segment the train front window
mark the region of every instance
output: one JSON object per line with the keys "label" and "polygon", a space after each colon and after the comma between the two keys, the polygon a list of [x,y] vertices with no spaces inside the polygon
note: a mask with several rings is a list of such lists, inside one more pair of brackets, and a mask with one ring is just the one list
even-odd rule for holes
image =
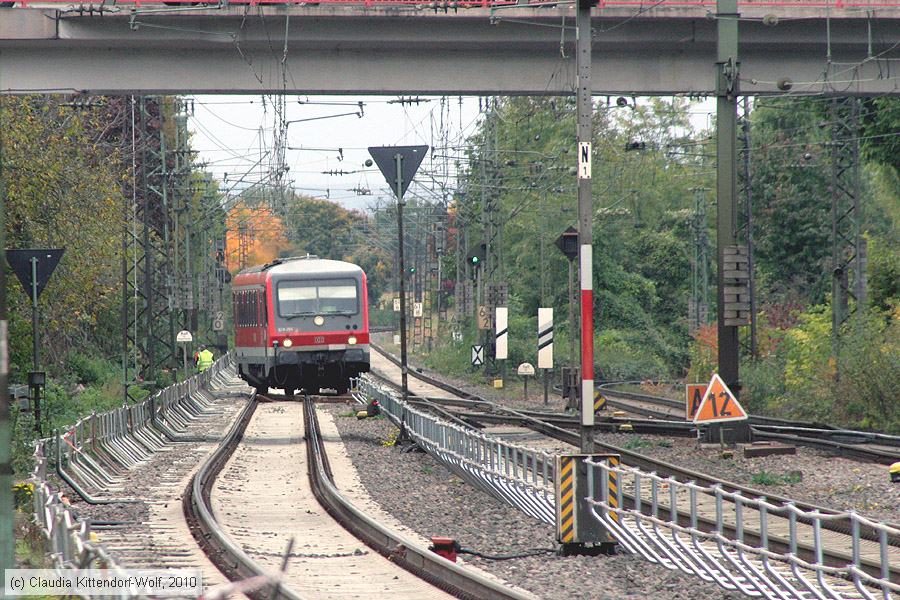
{"label": "train front window", "polygon": [[345,279],[328,280],[283,281],[278,284],[278,294],[279,316],[286,317],[307,316],[321,314],[356,314],[358,310],[357,286],[355,280]]}

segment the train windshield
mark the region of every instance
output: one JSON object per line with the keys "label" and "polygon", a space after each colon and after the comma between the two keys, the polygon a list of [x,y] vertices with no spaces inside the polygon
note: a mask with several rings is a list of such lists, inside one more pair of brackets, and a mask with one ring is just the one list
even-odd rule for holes
{"label": "train windshield", "polygon": [[356,314],[359,310],[356,281],[350,279],[332,279],[324,280],[283,281],[279,283],[277,296],[280,316],[285,317],[305,316],[323,314]]}

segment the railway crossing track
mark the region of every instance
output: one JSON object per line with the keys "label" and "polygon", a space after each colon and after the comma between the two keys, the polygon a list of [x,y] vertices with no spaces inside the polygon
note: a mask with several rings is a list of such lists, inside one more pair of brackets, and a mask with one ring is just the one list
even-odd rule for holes
{"label": "railway crossing track", "polygon": [[[796,556],[807,565],[819,565],[818,577],[824,569],[850,576],[852,569],[846,570],[847,565],[857,565],[860,581],[869,577],[880,580],[885,597],[900,581],[900,529],[837,511],[777,496],[691,471],[615,446],[598,444],[602,450],[620,454],[623,462],[648,477],[668,478],[664,485],[667,491],[683,484],[708,487],[703,502],[692,504],[685,513],[683,502],[673,501],[671,507],[656,497],[651,500],[644,496],[650,492],[633,483],[620,485],[621,509],[655,517],[662,511],[672,513],[674,527],[695,527],[699,531],[729,536],[753,547],[761,547],[784,556]],[[578,434],[473,396],[459,390],[459,397],[446,400],[431,397],[425,406],[440,403],[446,405],[466,403],[469,410],[478,409],[489,415],[484,421],[492,421],[497,414],[514,416],[520,424],[578,447]],[[828,589],[839,589],[849,597],[866,597],[865,591],[834,581],[829,584]],[[470,411],[464,414],[444,406],[442,410],[470,423],[478,419]],[[455,388],[425,375],[426,384],[453,393]],[[766,504],[755,509],[746,506],[741,498],[764,498]],[[722,505],[731,502],[735,507],[735,516],[728,518]],[[423,374],[411,371],[413,377],[420,378]],[[755,528],[749,523],[754,517],[757,523]],[[622,471],[623,477],[634,472]],[[653,495],[660,490],[654,486]],[[528,469],[527,461],[521,467]]]}

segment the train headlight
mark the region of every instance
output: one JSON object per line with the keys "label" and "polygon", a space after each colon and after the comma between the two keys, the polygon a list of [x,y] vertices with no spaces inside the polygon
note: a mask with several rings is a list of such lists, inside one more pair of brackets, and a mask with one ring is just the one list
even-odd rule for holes
{"label": "train headlight", "polygon": [[350,336],[348,339],[348,344],[351,345],[355,345],[357,342],[357,338],[354,336]]}
{"label": "train headlight", "polygon": [[324,324],[324,317],[320,315],[319,315],[314,318],[314,321],[315,325],[320,326]]}
{"label": "train headlight", "polygon": [[283,346],[286,348],[288,348],[292,346],[292,340],[290,339],[285,339],[283,342]]}

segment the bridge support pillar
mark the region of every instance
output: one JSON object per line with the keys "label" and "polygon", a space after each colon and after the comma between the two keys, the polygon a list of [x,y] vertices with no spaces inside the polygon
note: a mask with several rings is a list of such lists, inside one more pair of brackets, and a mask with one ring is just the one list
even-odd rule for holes
{"label": "bridge support pillar", "polygon": [[[739,371],[739,346],[738,325],[729,317],[726,307],[726,287],[731,274],[726,266],[727,257],[737,243],[737,223],[738,205],[737,182],[737,100],[739,92],[738,21],[737,0],[717,0],[717,55],[716,70],[717,122],[717,300],[718,372],[731,391],[739,397],[740,392]],[[714,430],[713,435],[717,437],[720,433]],[[747,439],[735,439],[735,441],[750,441]]]}

